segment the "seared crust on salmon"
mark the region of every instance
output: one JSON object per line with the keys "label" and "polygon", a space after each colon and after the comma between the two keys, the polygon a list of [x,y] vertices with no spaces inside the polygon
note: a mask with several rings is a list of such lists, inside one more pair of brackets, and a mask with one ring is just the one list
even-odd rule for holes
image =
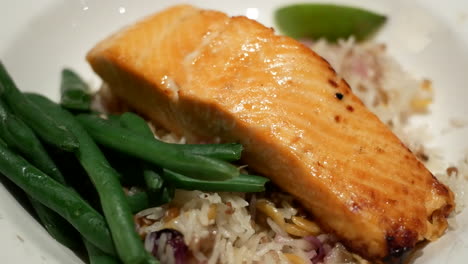
{"label": "seared crust on salmon", "polygon": [[382,122],[363,105],[343,79],[339,78],[328,62],[297,41],[288,37],[275,35],[273,30],[245,17],[230,17],[220,12],[203,10],[184,5],[174,7],[147,18],[105,39],[89,52],[87,58],[94,70],[111,88],[116,95],[137,110],[173,132],[184,135],[193,142],[218,137],[223,141],[243,143],[245,150],[242,158],[251,168],[263,174],[302,202],[324,229],[337,235],[348,248],[370,259],[379,259],[414,247],[417,242],[426,239],[432,240],[441,236],[447,227],[446,218],[454,208],[453,193],[435,178]]}

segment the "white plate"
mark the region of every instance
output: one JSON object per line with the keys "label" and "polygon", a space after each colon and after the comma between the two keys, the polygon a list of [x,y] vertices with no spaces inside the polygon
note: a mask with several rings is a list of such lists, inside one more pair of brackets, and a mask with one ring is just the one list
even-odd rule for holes
{"label": "white plate", "polygon": [[[0,57],[19,85],[24,90],[40,92],[57,99],[58,94],[59,72],[65,66],[73,67],[97,86],[100,82],[84,61],[84,55],[97,41],[126,24],[130,23],[143,16],[182,1],[131,0],[80,0],[70,1],[48,0],[22,1],[3,1],[0,13]],[[431,78],[436,89],[436,97],[431,116],[417,121],[427,124],[437,137],[435,145],[443,147],[443,155],[455,161],[467,147],[468,129],[455,132],[441,133],[448,125],[450,118],[461,118],[467,120],[468,108],[465,102],[468,96],[468,1],[444,1],[434,0],[427,1],[379,0],[345,0],[332,2],[349,3],[375,10],[388,15],[390,20],[378,38],[388,44],[390,52],[412,73]],[[74,254],[50,238],[41,226],[37,223],[0,184],[0,258],[2,263],[83,263]],[[424,249],[415,264],[455,263],[468,263],[468,210],[457,216],[458,227]],[[274,8],[293,1],[279,0],[270,1],[266,0],[206,1],[189,1],[198,6],[222,10],[232,15],[247,15],[269,26],[273,26],[272,16]]]}

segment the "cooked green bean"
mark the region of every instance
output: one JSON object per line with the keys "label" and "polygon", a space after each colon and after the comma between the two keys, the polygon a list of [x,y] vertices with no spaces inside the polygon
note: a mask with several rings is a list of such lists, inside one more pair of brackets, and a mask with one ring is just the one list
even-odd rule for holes
{"label": "cooked green bean", "polygon": [[160,191],[163,186],[163,181],[160,175],[155,171],[151,169],[146,167],[147,168],[144,168],[143,174],[145,183],[148,189],[149,190],[157,192]]}
{"label": "cooked green bean", "polygon": [[91,107],[91,100],[92,98],[89,87],[76,73],[69,69],[63,69],[61,75],[61,87],[60,85],[61,97],[60,102],[62,106],[70,110],[86,111],[90,111]]}
{"label": "cooked green bean", "polygon": [[175,190],[174,186],[168,182],[164,182],[163,178],[161,177],[159,172],[146,168],[143,173],[147,189],[149,203],[150,207],[159,206],[170,202],[174,198]]}
{"label": "cooked green bean", "polygon": [[5,144],[0,144],[0,172],[25,191],[30,196],[59,214],[68,221],[85,237],[94,244],[104,251],[110,254],[114,253],[114,247],[111,235],[103,217],[96,211],[75,192],[64,186],[45,174],[22,158],[18,156],[8,149]]}
{"label": "cooked green bean", "polygon": [[226,161],[235,161],[240,159],[243,148],[242,144],[236,143],[221,143],[219,144],[171,144],[176,146],[174,147],[181,151],[195,155],[205,156]]}
{"label": "cooked green bean", "polygon": [[88,253],[89,263],[92,264],[117,264],[121,263],[120,261],[111,256],[110,256],[102,251],[84,238],[82,239],[85,245],[87,253]]}
{"label": "cooked green bean", "polygon": [[[243,148],[241,144],[235,143],[227,143],[223,144],[170,144],[172,147],[189,154],[197,155],[214,158],[227,161],[234,161],[240,159]],[[131,129],[135,132],[147,137],[154,139],[154,136],[151,130],[145,120],[139,116],[131,112],[127,112],[122,114],[120,120],[122,126]],[[160,142],[164,144],[168,144],[166,143]]]}
{"label": "cooked green bean", "polygon": [[75,150],[78,146],[78,142],[74,134],[65,128],[60,126],[48,115],[33,104],[30,103],[18,89],[6,70],[3,64],[0,61],[0,97],[5,101],[12,111],[33,129],[39,136],[42,139],[48,143],[56,146],[66,151],[70,151]]}
{"label": "cooked green bean", "polygon": [[224,180],[233,178],[239,176],[239,169],[228,163],[216,159],[195,155],[191,155],[170,146],[170,144],[164,144],[155,140],[148,140],[138,134],[128,129],[113,125],[107,121],[97,116],[86,114],[81,114],[76,117],[95,140],[99,143],[107,147],[123,152],[159,166],[170,169],[188,176],[208,180]]}
{"label": "cooked green bean", "polygon": [[85,130],[73,116],[73,115],[48,99],[40,95],[34,94],[26,94],[27,98],[49,113],[62,125],[73,131],[78,139],[80,147],[75,153],[78,159],[90,177],[97,190],[105,217],[110,228],[116,249],[123,262],[128,264],[145,263],[157,263],[155,259],[150,257],[146,252],[136,231],[132,213],[122,188],[119,182],[117,173],[109,164],[100,150]]}
{"label": "cooked green bean", "polygon": [[302,4],[295,4],[286,6],[279,9],[275,12],[275,21],[281,32],[289,36],[296,38],[306,38],[317,39],[324,38],[331,42],[335,42],[339,39],[345,39],[353,36],[359,41],[365,39],[378,30],[378,28],[384,24],[386,17],[363,9],[345,6],[341,6],[332,4],[323,4],[306,3]]}
{"label": "cooked green bean", "polygon": [[136,213],[145,209],[151,207],[149,200],[149,197],[147,192],[141,191],[139,191],[127,196],[127,201],[129,205],[132,212],[132,213]]}
{"label": "cooked green bean", "polygon": [[222,181],[206,181],[194,179],[185,176],[165,169],[164,172],[164,180],[170,182],[177,188],[188,190],[213,191],[220,192],[224,191],[229,192],[260,192],[265,190],[264,184],[269,181],[267,178],[262,177],[253,175],[249,175],[241,174],[240,176],[233,179]]}

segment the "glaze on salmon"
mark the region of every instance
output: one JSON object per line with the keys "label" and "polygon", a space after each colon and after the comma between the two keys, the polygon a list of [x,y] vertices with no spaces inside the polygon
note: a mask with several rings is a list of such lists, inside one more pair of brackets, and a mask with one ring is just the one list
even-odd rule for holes
{"label": "glaze on salmon", "polygon": [[230,17],[220,12],[203,10],[184,5],[171,8],[128,27],[104,40],[89,52],[87,58],[94,70],[111,88],[116,95],[143,114],[172,131],[185,136],[193,142],[217,137],[226,142],[241,142],[245,148],[243,159],[249,167],[272,179],[276,184],[299,199],[325,230],[336,234],[348,248],[370,259],[379,259],[414,247],[417,242],[426,239],[433,240],[441,236],[447,227],[446,218],[454,208],[453,193],[432,175],[385,125],[361,103],[344,80],[340,79],[328,62],[294,39],[276,35],[273,30],[245,17]]}

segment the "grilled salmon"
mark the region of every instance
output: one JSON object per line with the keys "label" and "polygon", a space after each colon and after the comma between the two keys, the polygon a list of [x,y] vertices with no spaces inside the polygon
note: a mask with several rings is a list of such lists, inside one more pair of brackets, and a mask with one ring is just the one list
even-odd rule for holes
{"label": "grilled salmon", "polygon": [[230,17],[220,12],[200,9],[183,4],[151,16],[118,32],[97,44],[86,57],[94,70],[120,99],[164,127],[195,142],[216,138],[226,142],[241,142],[245,148],[243,159],[249,167],[266,176],[283,189],[296,197],[326,231],[334,233],[350,249],[370,259],[380,259],[390,255],[395,255],[415,246],[418,241],[437,239],[447,228],[447,217],[454,207],[453,193],[440,183],[396,136],[354,95],[346,82],[338,76],[328,62],[308,48],[292,38],[276,35],[273,30],[243,16]]}

